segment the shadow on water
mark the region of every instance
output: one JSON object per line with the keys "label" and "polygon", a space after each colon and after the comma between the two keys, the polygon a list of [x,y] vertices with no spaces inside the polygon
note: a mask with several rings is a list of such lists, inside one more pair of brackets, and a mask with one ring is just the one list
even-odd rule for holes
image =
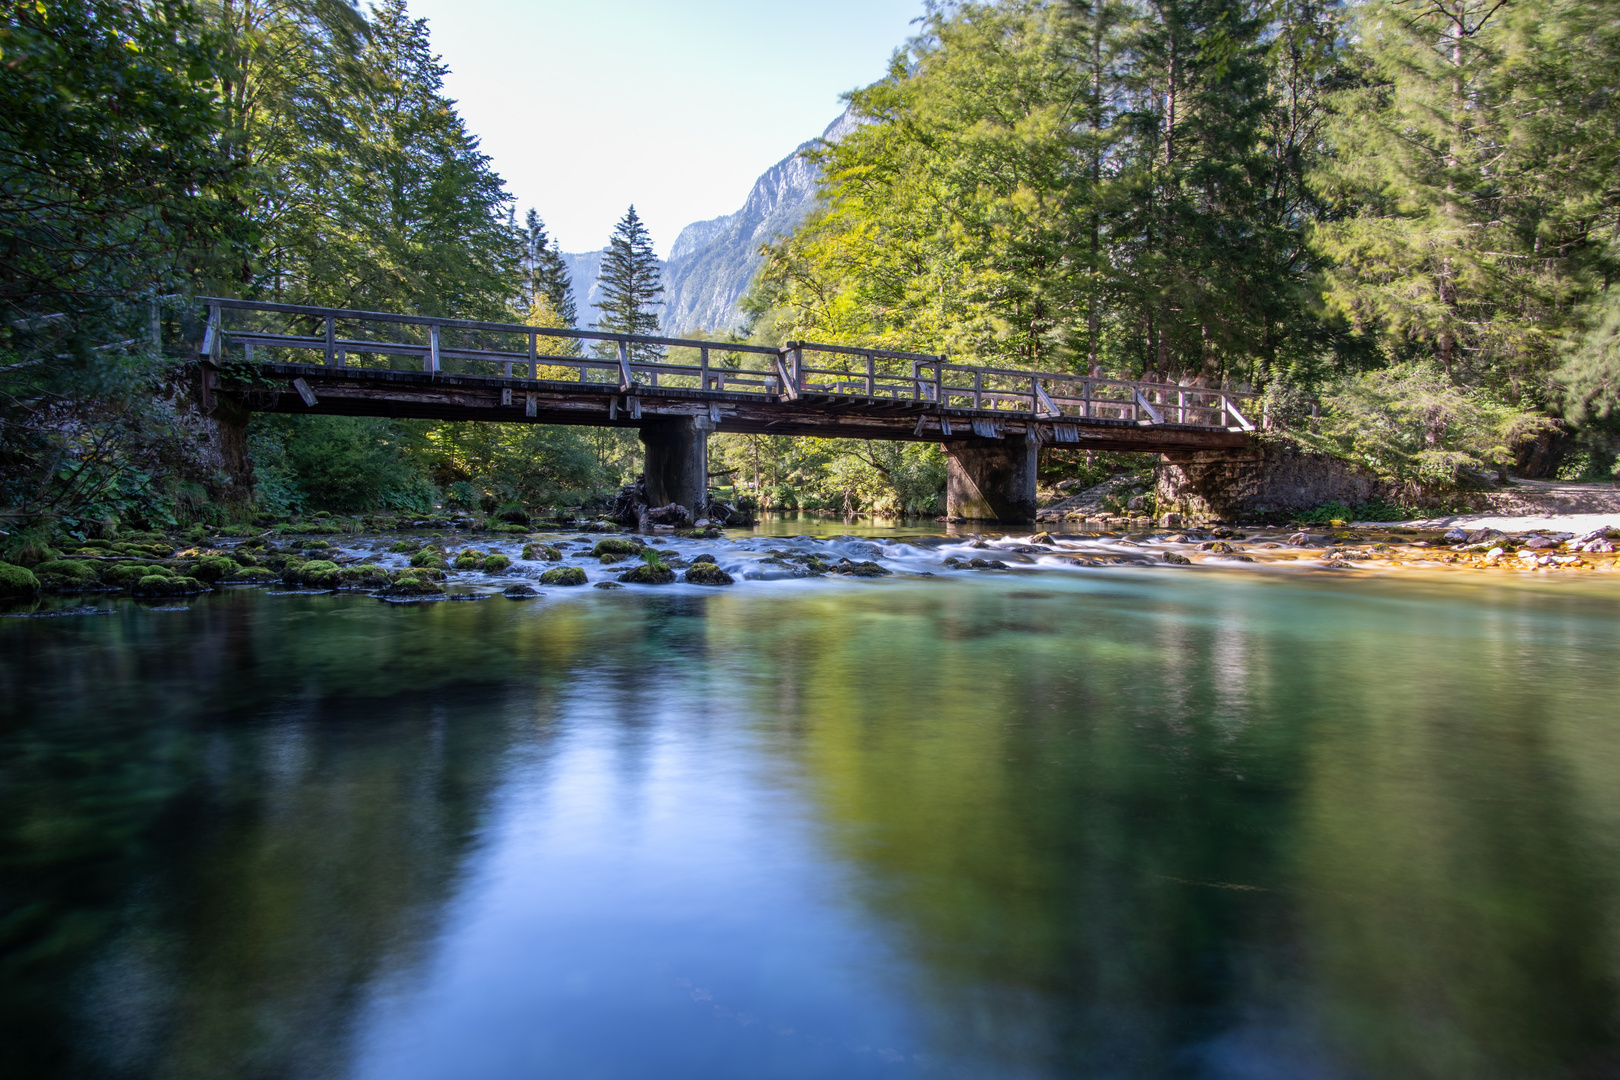
{"label": "shadow on water", "polygon": [[0,945],[5,1075],[210,1077],[587,1075],[1403,1077],[1615,1075],[1620,732],[1612,722],[1615,596],[1362,582],[1119,575],[853,585],[700,595],[636,591],[395,609],[364,598],[226,593],[168,613],[119,604],[112,615],[0,624]]}

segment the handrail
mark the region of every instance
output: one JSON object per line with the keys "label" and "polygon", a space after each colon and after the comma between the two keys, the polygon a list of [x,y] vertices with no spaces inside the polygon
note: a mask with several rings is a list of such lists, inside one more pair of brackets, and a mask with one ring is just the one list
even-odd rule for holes
{"label": "handrail", "polygon": [[[951,434],[946,411],[1010,413],[1063,424],[1076,418],[1254,431],[1238,405],[1258,395],[1226,388],[1116,378],[1098,374],[1025,370],[954,363],[943,355],[796,341],[780,347],[589,330],[203,297],[210,310],[201,353],[219,362],[228,343],[241,346],[250,362],[256,347],[310,350],[323,354],[325,367],[346,367],[351,354],[414,357],[429,376],[442,375],[444,361],[498,364],[505,379],[521,366],[528,381],[607,387],[633,396],[641,386],[661,386],[701,395],[739,387],[777,399],[862,398],[874,402],[912,401],[939,415],[942,434]],[[318,335],[226,327],[224,311],[260,312],[318,319]],[[426,327],[426,342],[379,341],[337,336],[337,321]],[[509,351],[444,337],[444,331],[520,335],[527,339],[524,351]],[[613,347],[604,355],[561,355],[539,351],[541,338],[605,342]],[[696,350],[698,364],[631,359],[631,345]],[[713,352],[758,356],[764,363],[752,369],[712,363]],[[806,362],[806,353],[857,358],[839,368],[815,367]],[[877,361],[910,361],[910,373],[879,370]],[[571,379],[541,379],[542,368],[574,369]]]}

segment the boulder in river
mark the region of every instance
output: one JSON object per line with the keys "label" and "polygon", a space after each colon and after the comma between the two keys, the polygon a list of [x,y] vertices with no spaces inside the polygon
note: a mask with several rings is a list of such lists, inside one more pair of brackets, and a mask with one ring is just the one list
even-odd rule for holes
{"label": "boulder in river", "polygon": [[381,590],[378,595],[393,598],[418,598],[439,597],[444,594],[444,589],[434,581],[413,577],[403,577]]}
{"label": "boulder in river", "polygon": [[0,562],[0,598],[15,598],[32,597],[41,591],[41,584],[31,570],[8,563]]}
{"label": "boulder in river", "polygon": [[710,561],[696,562],[685,572],[684,578],[687,583],[699,585],[718,586],[732,585],[735,579],[711,560]]}
{"label": "boulder in river", "polygon": [[638,539],[614,537],[598,541],[591,550],[590,555],[599,558],[608,555],[623,556],[639,554],[645,545]]}
{"label": "boulder in river", "polygon": [[503,590],[502,595],[510,599],[517,600],[530,599],[541,595],[533,587],[525,583],[519,583],[508,586]]}
{"label": "boulder in river", "polygon": [[867,577],[890,576],[893,572],[873,561],[853,562],[845,558],[837,564],[829,567],[827,572],[844,576]]}
{"label": "boulder in river", "polygon": [[1190,565],[1191,561],[1188,557],[1175,552],[1165,552],[1162,557],[1163,561],[1168,564],[1179,565]]}
{"label": "boulder in river", "polygon": [[663,585],[675,583],[675,573],[661,563],[644,563],[619,575],[618,581],[627,584]]}
{"label": "boulder in river", "polygon": [[576,586],[585,585],[588,579],[583,569],[575,566],[564,566],[545,571],[540,577],[541,585],[564,586]]}
{"label": "boulder in river", "polygon": [[89,562],[69,559],[57,559],[39,563],[33,569],[33,575],[48,592],[73,592],[96,587],[100,583],[95,566]]}

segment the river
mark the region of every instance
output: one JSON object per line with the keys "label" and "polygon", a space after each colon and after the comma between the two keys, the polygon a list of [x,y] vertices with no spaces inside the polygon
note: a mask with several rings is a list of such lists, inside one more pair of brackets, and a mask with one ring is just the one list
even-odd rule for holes
{"label": "river", "polygon": [[[1600,1077],[1620,1068],[1620,847],[1619,588],[1610,580],[1485,580],[1360,572],[1208,572],[1131,566],[918,577],[927,546],[880,551],[900,572],[883,579],[744,580],[738,586],[548,590],[539,599],[392,605],[365,596],[230,590],[178,603],[92,600],[101,613],[0,620],[0,1027],[0,1074],[19,1077],[340,1078],[1212,1077]],[[709,542],[723,565],[775,541]]]}

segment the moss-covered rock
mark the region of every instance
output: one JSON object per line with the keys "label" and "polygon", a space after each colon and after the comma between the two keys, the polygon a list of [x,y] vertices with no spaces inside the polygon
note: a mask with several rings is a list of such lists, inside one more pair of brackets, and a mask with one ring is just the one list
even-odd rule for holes
{"label": "moss-covered rock", "polygon": [[86,561],[59,559],[41,563],[34,567],[33,574],[47,591],[75,591],[94,587],[100,583],[96,566]]}
{"label": "moss-covered rock", "polygon": [[266,567],[255,566],[242,568],[233,580],[240,582],[244,582],[256,584],[267,584],[277,579],[277,573]]}
{"label": "moss-covered rock", "polygon": [[41,583],[32,571],[27,568],[8,563],[0,562],[0,598],[32,597],[41,591]]}
{"label": "moss-covered rock", "polygon": [[511,565],[511,560],[507,555],[500,553],[492,553],[484,558],[482,568],[487,573],[493,573],[507,570]]}
{"label": "moss-covered rock", "polygon": [[551,561],[560,561],[563,557],[561,551],[556,546],[544,544],[531,543],[524,547],[520,557],[526,560]]}
{"label": "moss-covered rock", "polygon": [[153,576],[173,576],[173,572],[168,568],[160,565],[137,563],[116,563],[103,569],[100,577],[104,583],[113,587],[127,589],[131,588],[144,577]]}
{"label": "moss-covered rock", "polygon": [[465,549],[456,556],[454,564],[456,570],[475,570],[483,568],[486,557],[485,553],[472,549]]}
{"label": "moss-covered rock", "polygon": [[404,577],[382,589],[379,595],[404,598],[437,596],[444,595],[444,589],[438,584],[432,581],[416,577]]}
{"label": "moss-covered rock", "polygon": [[585,572],[582,568],[571,566],[553,568],[543,573],[540,580],[543,585],[568,586],[586,585],[588,579]]}
{"label": "moss-covered rock", "polygon": [[208,583],[216,583],[224,580],[233,579],[241,572],[242,568],[237,562],[230,558],[222,556],[200,558],[190,569],[191,576]]}
{"label": "moss-covered rock", "polygon": [[694,566],[700,563],[715,563],[716,559],[714,555],[709,553],[702,553],[693,557],[692,562]]}
{"label": "moss-covered rock", "polygon": [[103,549],[103,553],[112,548],[112,541],[105,539],[87,539],[81,545],[82,548],[93,549]]}
{"label": "moss-covered rock", "polygon": [[448,565],[443,552],[432,548],[428,548],[414,554],[410,560],[411,567],[431,567],[437,569],[446,569]]}
{"label": "moss-covered rock", "polygon": [[712,561],[694,563],[685,573],[684,578],[688,584],[721,586],[734,584],[735,579],[728,573],[719,567]]}
{"label": "moss-covered rock", "polygon": [[672,584],[676,579],[674,571],[660,563],[645,563],[620,574],[617,580],[622,583],[629,584],[663,585]]}
{"label": "moss-covered rock", "polygon": [[158,575],[154,574],[141,579],[130,589],[134,595],[140,597],[169,597],[191,595],[210,592],[209,586],[195,578]]}
{"label": "moss-covered rock", "polygon": [[639,554],[642,549],[643,545],[639,540],[620,537],[610,537],[598,541],[592,549],[591,554],[599,558],[604,555],[630,555]]}
{"label": "moss-covered rock", "polygon": [[1175,552],[1165,552],[1162,557],[1164,562],[1168,564],[1179,565],[1190,565],[1191,561],[1188,557]]}
{"label": "moss-covered rock", "polygon": [[283,580],[287,583],[317,588],[336,589],[341,582],[340,574],[341,568],[329,560],[311,560],[295,566],[291,562],[283,573]]}
{"label": "moss-covered rock", "polygon": [[519,583],[508,586],[503,591],[502,595],[510,599],[520,600],[534,598],[540,594],[531,585]]}
{"label": "moss-covered rock", "polygon": [[435,567],[415,567],[394,571],[391,576],[395,581],[407,578],[415,578],[429,581],[442,582],[447,580],[448,574],[446,570]]}

